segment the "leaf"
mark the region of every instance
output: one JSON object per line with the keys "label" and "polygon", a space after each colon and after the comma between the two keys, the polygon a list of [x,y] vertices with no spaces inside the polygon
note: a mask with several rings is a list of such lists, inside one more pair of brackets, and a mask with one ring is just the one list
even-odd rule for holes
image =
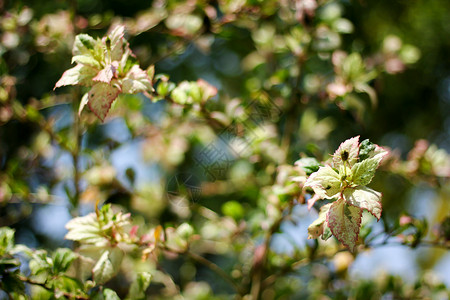
{"label": "leaf", "polygon": [[62,76],[55,85],[54,89],[62,86],[73,85],[79,85],[90,86],[93,84],[92,79],[98,72],[97,70],[91,67],[79,64],[71,69],[65,71]]}
{"label": "leaf", "polygon": [[5,253],[9,252],[14,246],[14,230],[8,227],[1,227],[0,230],[0,257],[5,255]]}
{"label": "leaf", "polygon": [[355,188],[349,188],[344,191],[344,198],[348,204],[357,207],[361,209],[365,209],[373,215],[379,220],[381,216],[382,211],[382,207],[381,200],[382,194],[369,188],[365,187],[357,187]]}
{"label": "leaf", "polygon": [[302,158],[294,163],[296,164],[294,165],[300,166],[306,173],[308,175],[312,174],[314,172],[318,171],[321,165],[315,158],[305,157],[307,158]]}
{"label": "leaf", "polygon": [[90,50],[94,50],[96,43],[96,41],[90,36],[86,34],[80,34],[75,37],[75,39],[72,52],[74,56],[81,55],[92,55],[92,51]]}
{"label": "leaf", "polygon": [[120,300],[120,299],[116,292],[110,289],[106,288],[103,291],[103,295],[105,300]]}
{"label": "leaf", "polygon": [[91,55],[77,55],[72,57],[72,63],[76,62],[76,63],[89,66],[95,68],[100,69],[101,67],[100,63]]}
{"label": "leaf", "polygon": [[32,275],[37,275],[41,273],[50,271],[52,269],[53,263],[52,259],[48,257],[47,256],[47,252],[44,250],[37,250],[32,253],[31,259],[29,263],[29,267]]}
{"label": "leaf", "polygon": [[360,208],[353,206],[347,204],[345,200],[342,198],[337,201],[333,202],[328,212],[327,217],[327,222],[330,229],[333,234],[338,240],[352,251],[354,251],[358,237],[360,228],[362,214],[362,210]]}
{"label": "leaf", "polygon": [[109,258],[109,251],[105,251],[97,262],[92,271],[94,281],[98,284],[102,284],[106,282],[114,276],[114,270],[113,265],[110,259]]}
{"label": "leaf", "polygon": [[350,165],[348,166],[353,166],[353,164],[357,162],[358,158],[359,147],[358,143],[359,139],[359,136],[356,136],[341,143],[339,147],[335,152],[333,156],[333,163],[336,168],[346,162]]}
{"label": "leaf", "polygon": [[82,242],[87,244],[91,244],[101,246],[107,245],[108,241],[103,237],[102,232],[95,213],[91,213],[82,217],[78,217],[71,220],[65,226],[68,231],[65,237],[65,239]]}
{"label": "leaf", "polygon": [[318,171],[310,175],[304,185],[306,187],[311,187],[317,195],[318,195],[322,198],[330,199],[335,197],[339,194],[340,190],[341,180],[339,174],[327,165],[323,167],[320,167]]}
{"label": "leaf", "polygon": [[370,158],[372,159],[367,159],[355,164],[352,168],[351,170],[352,176],[352,182],[357,185],[362,185],[362,186],[366,185],[370,183],[374,176],[379,163],[379,161],[375,158]]}
{"label": "leaf", "polygon": [[136,279],[132,284],[130,288],[129,292],[127,296],[127,299],[134,300],[146,299],[146,297],[145,292],[149,285],[151,281],[151,274],[147,272],[141,272],[143,273],[138,273]]}
{"label": "leaf", "polygon": [[111,44],[111,60],[114,61],[120,61],[124,52],[123,43],[124,45],[124,35],[125,27],[122,25],[114,28],[110,34],[109,33],[109,37]]}
{"label": "leaf", "polygon": [[117,62],[113,62],[113,63],[106,65],[104,69],[103,69],[93,78],[92,79],[93,81],[102,82],[110,84],[113,77],[116,77],[117,68],[118,64]]}
{"label": "leaf", "polygon": [[323,234],[324,232],[325,227],[328,227],[326,223],[327,214],[329,210],[332,203],[328,203],[330,204],[323,205],[320,209],[319,215],[317,219],[308,227],[308,239],[313,239],[317,238]]}
{"label": "leaf", "polygon": [[89,98],[88,97],[88,93],[85,93],[82,98],[80,102],[80,104],[78,114],[80,116],[83,109],[88,102]]}
{"label": "leaf", "polygon": [[152,84],[147,72],[141,69],[138,65],[134,65],[126,75],[122,82],[122,92],[128,94],[132,94],[149,91],[153,91]]}
{"label": "leaf", "polygon": [[369,139],[366,139],[360,143],[359,157],[359,161],[365,160],[365,159],[369,158],[370,153],[371,153],[375,150],[376,146],[376,145],[369,141]]}
{"label": "leaf", "polygon": [[58,248],[53,254],[53,273],[56,274],[62,273],[66,272],[72,263],[76,258],[76,254],[71,250],[67,248]]}
{"label": "leaf", "polygon": [[92,112],[103,122],[110,108],[113,101],[118,97],[119,93],[119,89],[106,83],[100,82],[93,86],[89,92],[88,96],[89,98],[88,105]]}

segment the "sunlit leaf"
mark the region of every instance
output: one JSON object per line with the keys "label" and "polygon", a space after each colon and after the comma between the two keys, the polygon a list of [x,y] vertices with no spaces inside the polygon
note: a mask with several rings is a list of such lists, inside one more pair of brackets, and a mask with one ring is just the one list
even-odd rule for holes
{"label": "sunlit leaf", "polygon": [[324,230],[327,226],[328,227],[326,222],[327,220],[327,214],[329,210],[332,203],[328,203],[330,204],[323,205],[320,210],[318,218],[308,227],[308,239],[313,239],[317,238],[323,234],[324,234]]}
{"label": "sunlit leaf", "polygon": [[328,212],[327,217],[327,221],[333,235],[343,244],[348,247],[351,251],[355,251],[356,243],[358,238],[360,227],[362,214],[362,210],[360,208],[347,204],[345,200],[342,198],[337,201],[333,202]]}
{"label": "sunlit leaf", "polygon": [[127,298],[127,299],[134,300],[146,299],[146,297],[145,292],[149,285],[152,277],[150,273],[146,272],[141,272],[143,273],[138,273],[135,280],[131,285]]}
{"label": "sunlit leaf", "polygon": [[318,171],[314,173],[309,177],[304,185],[306,187],[311,187],[317,195],[318,194],[321,198],[326,198],[330,199],[335,197],[339,194],[340,190],[341,183],[341,179],[338,173],[329,166],[327,165],[323,167],[320,167]]}
{"label": "sunlit leaf", "polygon": [[119,89],[106,83],[100,82],[93,86],[89,92],[88,96],[89,98],[88,105],[92,112],[102,121],[103,121],[107,114],[111,106],[112,102],[116,99],[119,94]]}
{"label": "sunlit leaf", "polygon": [[359,136],[356,136],[343,142],[335,152],[333,156],[333,162],[335,167],[339,166],[345,162],[349,164],[349,166],[353,166],[353,164],[357,162],[358,158],[359,148]]}
{"label": "sunlit leaf", "polygon": [[106,282],[111,279],[114,275],[114,268],[112,263],[110,259],[109,258],[109,251],[104,251],[100,258],[97,262],[92,271],[94,281],[98,284],[102,284]]}
{"label": "sunlit leaf", "polygon": [[375,191],[367,187],[361,186],[362,187],[349,188],[344,191],[344,198],[348,204],[352,205],[361,209],[366,209],[379,220],[381,216],[382,209],[381,200],[381,193]]}
{"label": "sunlit leaf", "polygon": [[122,93],[132,94],[149,91],[153,90],[150,79],[147,72],[141,69],[138,65],[134,65],[124,78],[122,82]]}
{"label": "sunlit leaf", "polygon": [[62,86],[73,85],[79,85],[90,86],[93,84],[92,79],[96,75],[98,71],[91,67],[78,64],[78,65],[64,72],[62,76],[55,85],[54,89]]}

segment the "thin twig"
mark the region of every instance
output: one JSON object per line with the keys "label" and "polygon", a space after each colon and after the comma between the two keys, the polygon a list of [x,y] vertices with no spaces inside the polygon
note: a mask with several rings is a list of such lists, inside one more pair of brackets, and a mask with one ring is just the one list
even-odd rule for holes
{"label": "thin twig", "polygon": [[52,288],[47,286],[46,283],[39,282],[25,276],[23,276],[19,275],[18,278],[23,282],[30,284],[39,286],[47,290],[47,291],[55,293],[56,292],[60,293],[64,296],[70,299],[89,300],[89,297],[80,295],[75,295],[68,292],[65,292],[60,290],[56,290]]}

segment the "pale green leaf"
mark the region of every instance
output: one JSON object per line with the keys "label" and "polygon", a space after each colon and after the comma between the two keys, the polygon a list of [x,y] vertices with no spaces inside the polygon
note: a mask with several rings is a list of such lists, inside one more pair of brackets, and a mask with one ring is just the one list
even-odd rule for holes
{"label": "pale green leaf", "polygon": [[102,236],[102,232],[95,213],[92,213],[82,217],[78,217],[71,220],[65,226],[68,231],[65,237],[65,239],[82,242],[88,244],[98,245],[99,246],[106,245],[108,241]]}
{"label": "pale green leaf", "polygon": [[85,93],[82,98],[80,102],[80,104],[78,114],[80,116],[83,109],[88,102],[89,98],[88,97],[88,93]]}
{"label": "pale green leaf", "polygon": [[352,251],[354,251],[356,246],[360,228],[362,214],[362,210],[354,206],[348,205],[345,200],[342,198],[337,201],[333,202],[328,212],[327,217],[327,222],[330,229],[334,236],[342,243]]}
{"label": "pale green leaf", "polygon": [[75,39],[72,52],[74,56],[81,55],[92,55],[92,51],[94,48],[97,42],[90,36],[86,34],[80,34],[75,37]]}
{"label": "pale green leaf", "polygon": [[120,300],[120,299],[116,292],[110,289],[107,288],[103,290],[103,296],[105,300]]}
{"label": "pale green leaf", "polygon": [[124,35],[125,27],[121,25],[114,28],[110,34],[109,33],[109,38],[111,42],[111,60],[114,61],[120,61],[124,52]]}
{"label": "pale green leaf", "polygon": [[379,163],[379,161],[375,158],[370,158],[372,159],[367,159],[355,164],[352,168],[351,170],[352,176],[352,182],[357,185],[361,185],[363,186],[369,184],[374,176]]}
{"label": "pale green leaf", "polygon": [[128,72],[122,82],[122,92],[126,94],[133,94],[142,92],[153,91],[152,85],[149,77],[147,72],[143,71],[138,65],[134,65]]}
{"label": "pale green leaf", "polygon": [[333,156],[333,163],[335,168],[337,168],[345,162],[350,166],[354,166],[352,165],[357,162],[358,158],[359,148],[359,136],[357,136],[347,140],[340,144],[339,148],[336,150]]}
{"label": "pale green leaf", "polygon": [[146,299],[145,292],[149,285],[150,284],[152,275],[150,273],[146,272],[142,272],[137,274],[136,280],[132,283],[128,294],[127,299],[134,300]]}
{"label": "pale green leaf", "polygon": [[330,204],[323,205],[320,210],[318,218],[308,227],[308,239],[313,239],[317,238],[323,234],[326,227],[328,227],[326,223],[327,214],[332,203],[328,203]]}
{"label": "pale green leaf", "polygon": [[330,199],[336,197],[340,191],[341,179],[338,173],[329,166],[327,165],[323,167],[320,167],[318,171],[310,175],[306,182],[304,186],[307,187],[311,187],[317,195],[321,198],[326,198]]}
{"label": "pale green leaf", "polygon": [[103,69],[99,71],[97,75],[92,79],[93,81],[102,82],[110,84],[113,77],[116,77],[117,68],[118,66],[118,62],[114,62],[110,64],[107,64]]}
{"label": "pale green leaf", "polygon": [[110,259],[109,258],[109,251],[105,251],[97,262],[92,271],[94,281],[98,284],[102,284],[106,282],[111,279],[114,275],[114,268],[112,263]]}
{"label": "pale green leaf", "polygon": [[0,230],[0,257],[11,250],[14,246],[14,230],[8,227],[1,227]]}
{"label": "pale green leaf", "polygon": [[52,269],[53,263],[52,259],[47,256],[47,252],[44,250],[37,250],[33,252],[32,251],[31,259],[29,263],[29,267],[32,275],[39,275],[39,274],[44,272],[48,272]]}
{"label": "pale green leaf", "polygon": [[66,272],[72,263],[76,258],[77,257],[75,253],[71,250],[67,248],[58,248],[53,254],[53,273],[56,274],[62,273]]}
{"label": "pale green leaf", "polygon": [[62,86],[73,85],[79,85],[90,86],[93,84],[92,79],[98,72],[97,70],[88,66],[83,65],[79,64],[78,65],[64,72],[62,76],[55,85],[54,89]]}
{"label": "pale green leaf", "polygon": [[101,67],[100,63],[91,55],[77,55],[72,57],[72,63],[76,62],[76,63],[89,66],[95,68],[100,69]]}
{"label": "pale green leaf", "polygon": [[106,83],[100,82],[93,86],[89,92],[88,96],[89,98],[88,105],[92,112],[102,121],[103,121],[107,114],[111,106],[112,102],[116,99],[119,94],[119,89],[113,86]]}
{"label": "pale green leaf", "polygon": [[362,186],[361,187],[349,188],[344,191],[344,198],[348,204],[350,204],[361,209],[365,209],[373,215],[379,220],[381,216],[382,211],[382,207],[381,200],[382,194],[369,188]]}

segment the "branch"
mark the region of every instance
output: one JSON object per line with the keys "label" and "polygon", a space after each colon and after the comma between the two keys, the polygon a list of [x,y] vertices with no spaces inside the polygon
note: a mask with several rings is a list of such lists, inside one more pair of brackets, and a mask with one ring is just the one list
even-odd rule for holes
{"label": "branch", "polygon": [[56,292],[60,293],[64,296],[70,299],[89,300],[90,298],[86,296],[78,295],[70,294],[72,293],[62,291],[57,289],[53,289],[50,287],[49,287],[44,283],[39,282],[25,276],[19,275],[18,278],[22,281],[26,283],[39,286],[50,292],[54,293]]}

